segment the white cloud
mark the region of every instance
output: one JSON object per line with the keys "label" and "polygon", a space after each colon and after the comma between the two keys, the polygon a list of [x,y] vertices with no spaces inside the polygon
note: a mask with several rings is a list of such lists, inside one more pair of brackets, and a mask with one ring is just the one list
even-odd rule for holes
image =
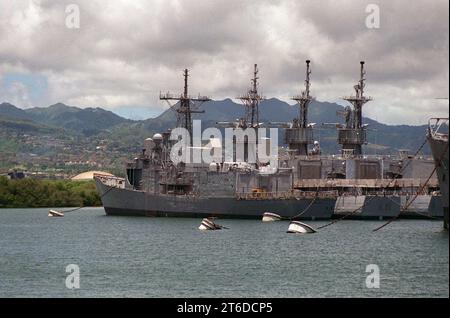
{"label": "white cloud", "polygon": [[[303,88],[304,60],[309,57],[312,61],[313,94],[320,100],[335,100],[350,93],[358,77],[359,60],[367,60],[367,93],[374,97],[374,101],[365,107],[365,114],[386,123],[423,123],[431,116],[448,114],[446,103],[433,101],[433,97],[448,97],[448,0],[436,0],[431,3],[424,0],[370,1],[348,0],[339,2],[328,0],[314,1],[204,0],[104,1],[81,0],[71,1],[80,7],[80,29],[65,28],[65,3],[58,1],[22,1],[0,1],[0,76],[14,70],[37,73],[47,76],[49,92],[39,106],[60,101],[79,106],[99,106],[111,109],[146,105],[155,112],[167,106],[158,100],[159,90],[180,92],[182,88],[182,68],[191,69],[190,86],[192,94],[202,93],[217,98],[234,97],[247,90],[253,64],[257,62],[260,68],[261,88],[266,96],[286,99]],[[369,30],[365,26],[365,5],[374,2],[380,4],[381,28]]]}

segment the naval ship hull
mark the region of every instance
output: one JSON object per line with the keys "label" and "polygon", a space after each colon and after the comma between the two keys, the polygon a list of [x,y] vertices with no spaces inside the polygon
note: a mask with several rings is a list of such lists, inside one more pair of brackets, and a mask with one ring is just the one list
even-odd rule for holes
{"label": "naval ship hull", "polygon": [[448,168],[449,162],[449,158],[448,149],[449,145],[448,140],[436,138],[432,136],[428,136],[428,139],[432,153],[436,166],[436,170],[438,178],[441,195],[444,214],[444,228],[448,230],[449,216],[449,172]]}
{"label": "naval ship hull", "polygon": [[260,199],[252,200],[229,197],[200,197],[185,195],[174,195],[156,194],[130,189],[112,187],[102,182],[99,178],[95,178],[96,187],[100,194],[103,206],[107,215],[126,216],[171,217],[197,217],[201,218],[214,216],[224,218],[237,218],[254,219],[261,218],[264,212],[276,213],[285,218],[291,218],[304,212],[298,219],[307,219],[311,220],[330,219],[333,215],[336,199],[328,198],[312,199]]}
{"label": "naval ship hull", "polygon": [[389,196],[384,197],[380,196],[370,196],[362,195],[360,196],[340,196],[336,202],[335,211],[335,215],[338,217],[345,215],[347,219],[357,219],[361,220],[368,219],[388,219],[397,217],[400,212],[400,204],[401,198],[398,196]]}
{"label": "naval ship hull", "polygon": [[417,196],[414,201],[410,204],[407,210],[401,210],[411,200],[413,196],[400,195],[378,196],[360,195],[362,196],[341,196],[337,199],[335,209],[335,216],[340,217],[346,215],[346,219],[356,219],[360,220],[369,219],[389,219],[398,217],[404,219],[424,219],[435,218],[439,219],[443,218],[443,210],[440,196],[422,195]]}

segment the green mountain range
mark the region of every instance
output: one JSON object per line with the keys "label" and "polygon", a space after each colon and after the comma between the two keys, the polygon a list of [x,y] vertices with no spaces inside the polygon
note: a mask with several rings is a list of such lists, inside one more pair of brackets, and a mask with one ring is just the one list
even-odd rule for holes
{"label": "green mountain range", "polygon": [[[176,125],[176,112],[172,109],[168,109],[158,116],[144,120],[129,120],[109,111],[99,108],[82,108],[65,105],[61,103],[42,108],[21,109],[8,103],[2,103],[0,107],[0,151],[2,142],[6,137],[6,132],[14,131],[18,136],[22,133],[38,135],[52,133],[61,134],[73,140],[108,140],[123,152],[139,151],[144,139],[156,133],[172,128]],[[424,142],[426,131],[426,126],[392,125],[383,124],[369,118],[364,118],[364,123],[368,124],[368,143],[365,147],[365,152],[369,154],[391,154],[396,153],[398,149],[408,149],[413,153]],[[322,123],[335,123],[344,121],[336,113],[344,108],[336,103],[313,101],[309,108],[309,121],[316,123],[315,139],[320,140],[322,148],[325,153],[337,153],[340,148],[336,141],[337,135],[336,130],[322,125]],[[201,106],[205,113],[193,115],[194,119],[202,119],[202,128],[214,126],[217,121],[233,121],[242,116],[244,110],[243,106],[228,99],[219,101],[213,101],[205,103]],[[298,113],[298,107],[292,106],[285,102],[272,98],[262,102],[260,106],[260,122],[290,122]],[[425,154],[429,154],[428,145],[423,150]],[[282,130],[280,132],[280,144],[283,138]]]}
{"label": "green mountain range", "polygon": [[17,119],[31,121],[42,125],[62,128],[79,132],[85,135],[92,135],[98,133],[118,124],[130,121],[117,115],[110,111],[105,110],[101,108],[87,108],[83,109],[76,107],[70,106],[60,103],[52,105],[48,107],[41,108],[37,107],[24,110],[7,103],[4,103],[0,105],[0,116],[12,119]]}

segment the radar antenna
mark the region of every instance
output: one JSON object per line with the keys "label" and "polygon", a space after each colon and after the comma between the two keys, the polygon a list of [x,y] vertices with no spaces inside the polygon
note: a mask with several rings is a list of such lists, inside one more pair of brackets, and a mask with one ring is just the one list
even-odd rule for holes
{"label": "radar antenna", "polygon": [[260,102],[265,98],[260,96],[258,92],[258,69],[257,64],[254,64],[254,74],[251,80],[251,87],[247,93],[237,97],[239,99],[243,102],[245,109],[245,117],[240,119],[239,124],[239,128],[248,128],[246,127],[258,128],[260,124],[259,121],[259,106]]}
{"label": "radar antenna", "polygon": [[313,143],[313,124],[308,124],[308,106],[315,98],[310,95],[310,85],[311,87],[310,78],[311,73],[310,66],[310,60],[306,60],[306,69],[305,90],[299,95],[293,96],[291,100],[295,100],[299,106],[299,116],[293,120],[291,127],[285,130],[285,142],[289,145],[289,149],[294,150],[299,155],[308,155],[308,145]]}
{"label": "radar antenna", "polygon": [[354,87],[355,91],[355,95],[351,96],[347,96],[342,98],[352,104],[353,109],[346,108],[341,114],[345,116],[346,123],[344,128],[338,128],[338,142],[342,145],[342,149],[347,151],[352,150],[354,155],[358,156],[362,154],[362,145],[367,143],[366,127],[362,122],[362,108],[365,103],[372,100],[372,98],[364,96],[365,80],[365,73],[364,67],[365,61],[360,61],[360,79]]}
{"label": "radar antenna", "polygon": [[[192,114],[197,113],[204,113],[204,110],[199,110],[198,107],[205,102],[212,100],[208,96],[203,96],[193,97],[188,94],[188,81],[189,73],[188,69],[183,70],[184,82],[184,92],[180,95],[172,94],[168,92],[164,94],[160,94],[160,100],[164,100],[168,103],[170,107],[176,111],[177,115],[177,127],[181,127],[187,129],[191,138],[191,147],[192,145]],[[171,105],[171,101],[178,101],[175,105]]]}

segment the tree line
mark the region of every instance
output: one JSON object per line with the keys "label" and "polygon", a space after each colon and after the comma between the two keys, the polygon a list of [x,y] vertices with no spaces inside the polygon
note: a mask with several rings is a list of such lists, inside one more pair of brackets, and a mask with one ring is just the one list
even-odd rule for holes
{"label": "tree line", "polygon": [[91,206],[101,206],[101,202],[100,197],[96,189],[94,181],[49,180],[41,180],[28,178],[16,180],[11,180],[4,176],[0,176],[0,208],[25,208],[48,207],[68,207]]}

